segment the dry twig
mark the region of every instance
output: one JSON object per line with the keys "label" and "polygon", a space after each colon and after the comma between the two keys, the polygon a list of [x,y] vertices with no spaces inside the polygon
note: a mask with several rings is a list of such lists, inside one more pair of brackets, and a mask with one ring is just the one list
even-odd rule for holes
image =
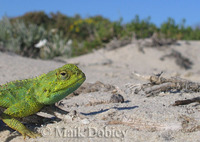
{"label": "dry twig", "polygon": [[[144,84],[139,85],[141,86],[129,86],[130,90],[131,89],[135,88],[134,93],[136,94],[145,95],[148,97],[156,95],[162,92],[181,92],[181,91],[193,93],[196,92],[200,92],[200,83],[198,83],[190,81],[180,78],[177,77],[165,78],[160,75],[163,73],[155,75],[150,76],[149,81],[151,82]],[[172,106],[191,104],[189,103],[198,102],[200,103],[200,97],[196,97],[196,98],[184,100],[179,100],[175,102],[176,103]]]}

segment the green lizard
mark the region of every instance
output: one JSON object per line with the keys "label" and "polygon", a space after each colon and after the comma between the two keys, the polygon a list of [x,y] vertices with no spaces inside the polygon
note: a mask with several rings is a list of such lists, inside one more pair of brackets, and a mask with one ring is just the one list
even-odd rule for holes
{"label": "green lizard", "polygon": [[0,119],[10,127],[16,130],[21,133],[24,137],[28,136],[34,138],[41,135],[31,131],[27,128],[19,121],[15,118],[22,118],[34,114],[42,109],[44,106],[56,103],[57,102],[65,97],[69,94],[76,90],[86,79],[85,74],[75,65],[71,64],[67,64],[55,70],[32,79],[20,80],[14,81],[0,86],[0,107],[5,108],[5,111],[0,115]]}

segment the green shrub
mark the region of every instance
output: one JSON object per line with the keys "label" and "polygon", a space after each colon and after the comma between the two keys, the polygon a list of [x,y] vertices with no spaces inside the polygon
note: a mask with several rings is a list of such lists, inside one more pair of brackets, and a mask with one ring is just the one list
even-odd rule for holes
{"label": "green shrub", "polygon": [[[26,25],[25,23],[21,21],[17,21],[11,24],[11,23],[8,18],[4,17],[0,22],[0,42],[3,43],[3,48],[4,46],[5,50],[14,52],[23,56],[36,58],[39,57],[45,59],[53,58],[53,57],[57,56],[66,55],[67,57],[71,56],[71,49],[72,48],[67,45],[67,41],[63,36],[61,33],[54,33],[54,34],[50,32],[48,33],[42,26],[38,26],[34,24],[30,24]],[[36,44],[45,39],[47,40],[47,43],[41,47],[36,48]]]}
{"label": "green shrub", "polygon": [[146,18],[148,19],[140,20],[140,19],[138,15],[136,15],[134,19],[131,22],[131,23],[126,24],[126,30],[127,30],[129,35],[134,32],[135,33],[137,38],[145,38],[150,37],[154,34],[153,33],[157,31],[157,30],[156,26],[152,23],[150,21],[150,17]]}
{"label": "green shrub", "polygon": [[[138,38],[148,38],[152,36],[155,32],[163,37],[184,40],[200,40],[200,30],[198,27],[194,28],[185,25],[186,20],[184,18],[181,23],[177,24],[174,19],[168,17],[167,21],[163,22],[160,27],[151,22],[151,18],[141,19],[137,14],[131,22],[122,24],[123,19],[121,18],[117,21],[112,22],[108,19],[101,16],[96,16],[85,18],[81,18],[80,14],[73,17],[67,16],[59,12],[47,14],[42,11],[38,12],[29,12],[22,16],[14,18],[9,19],[5,17],[0,21],[0,51],[2,48],[5,50],[11,51],[24,56],[38,58],[46,59],[50,59],[59,56],[64,56],[68,57],[81,55],[90,52],[103,46],[115,38],[119,40],[128,39],[132,38],[133,34]],[[39,43],[44,43],[44,45],[36,47]],[[71,44],[68,42],[71,41]]]}
{"label": "green shrub", "polygon": [[18,54],[29,57],[37,57],[39,50],[33,46],[39,41],[39,40],[44,38],[47,36],[47,32],[43,28],[33,24],[29,24],[27,27],[22,21],[17,21],[11,24],[11,23],[8,19],[4,17],[2,21],[1,19],[0,25],[1,25],[0,29],[1,28],[0,40],[4,43],[4,46],[6,49],[7,50],[16,52]]}
{"label": "green shrub", "polygon": [[63,38],[63,34],[61,33],[56,33],[55,35],[51,36],[48,37],[48,39],[47,44],[42,47],[41,46],[40,53],[40,58],[45,59],[51,59],[58,56],[64,56],[68,58],[72,56],[72,50],[71,43],[68,43],[72,41],[71,40],[67,41],[69,40]]}

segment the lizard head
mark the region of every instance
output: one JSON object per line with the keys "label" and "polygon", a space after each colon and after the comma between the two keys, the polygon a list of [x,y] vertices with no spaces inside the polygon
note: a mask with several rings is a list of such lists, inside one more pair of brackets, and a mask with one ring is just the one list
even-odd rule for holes
{"label": "lizard head", "polygon": [[39,102],[47,105],[49,104],[53,104],[56,102],[57,102],[65,97],[74,91],[79,88],[80,85],[84,82],[86,78],[84,73],[75,65],[71,64],[67,64],[55,70],[43,75],[39,77],[38,78],[39,81],[37,89],[35,90],[36,98]]}

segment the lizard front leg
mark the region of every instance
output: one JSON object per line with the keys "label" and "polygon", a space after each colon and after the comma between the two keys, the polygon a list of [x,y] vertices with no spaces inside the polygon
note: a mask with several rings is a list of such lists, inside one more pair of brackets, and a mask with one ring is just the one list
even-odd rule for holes
{"label": "lizard front leg", "polygon": [[1,118],[3,121],[5,123],[10,127],[13,129],[14,129],[21,133],[24,137],[25,138],[27,136],[34,138],[38,136],[40,136],[40,134],[37,134],[31,131],[24,126],[21,122],[14,118],[21,118],[34,114],[40,110],[43,106],[43,105],[31,100],[21,100],[21,101],[11,106],[4,111],[2,115],[1,113]]}
{"label": "lizard front leg", "polygon": [[35,133],[31,131],[22,124],[21,122],[14,118],[4,113],[1,115],[2,122],[3,121],[5,123],[11,128],[19,132],[23,135],[23,136],[25,140],[26,136],[28,136],[32,138],[35,138],[41,136],[40,134]]}

